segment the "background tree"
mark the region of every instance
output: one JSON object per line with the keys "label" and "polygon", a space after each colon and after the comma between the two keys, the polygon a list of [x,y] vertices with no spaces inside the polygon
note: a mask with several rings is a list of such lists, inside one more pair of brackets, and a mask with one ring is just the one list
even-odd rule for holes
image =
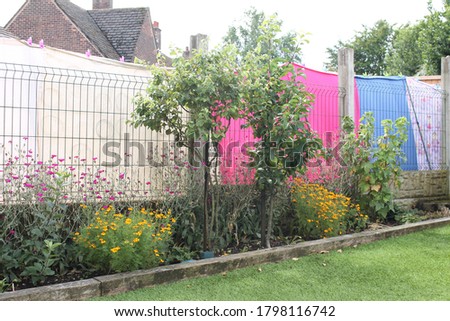
{"label": "background tree", "polygon": [[450,54],[450,0],[443,0],[444,9],[440,11],[435,10],[429,1],[429,14],[415,24],[410,24],[396,28],[383,20],[378,21],[372,28],[365,27],[360,31],[349,41],[339,41],[335,46],[327,48],[328,60],[325,64],[325,68],[330,71],[337,71],[337,62],[338,48],[349,47],[355,49],[355,72],[359,74],[382,75],[403,75],[410,76],[419,74],[424,75],[430,75],[441,74],[441,58]]}
{"label": "background tree", "polygon": [[430,5],[430,14],[425,17],[422,22],[423,28],[421,28],[418,40],[418,45],[422,50],[423,67],[425,74],[429,75],[440,74],[441,72],[441,58],[450,55],[450,7],[449,0],[446,0],[443,11],[436,11]]}
{"label": "background tree", "polygon": [[331,48],[327,49],[328,56],[328,61],[325,65],[326,68],[331,71],[337,71],[337,60],[339,48],[345,47],[354,48],[355,73],[362,75],[364,74],[371,75],[383,75],[386,70],[386,63],[385,59],[391,48],[391,43],[393,35],[393,26],[389,24],[386,20],[379,20],[371,27],[363,26],[363,30],[358,32],[357,33],[352,40],[345,42],[339,41],[338,44]]}
{"label": "background tree", "polygon": [[[226,35],[224,38],[224,42],[230,44],[234,44],[238,49],[241,57],[243,57],[257,46],[259,37],[263,34],[260,27],[266,18],[264,12],[251,8],[245,12],[244,19],[240,25],[230,26]],[[293,32],[289,32],[278,36],[279,36],[278,40],[270,49],[265,45],[261,48],[262,52],[270,52],[274,57],[281,57],[285,59],[299,63],[301,62],[301,48],[297,46],[297,42],[301,42],[305,41],[303,37],[298,35]],[[283,22],[275,16],[273,18],[275,23],[281,27]]]}
{"label": "background tree", "polygon": [[422,51],[421,47],[419,47],[418,41],[421,30],[424,28],[423,23],[419,23],[415,25],[407,25],[395,30],[392,45],[392,49],[386,58],[386,73],[390,75],[399,75],[412,76],[420,73],[423,64]]}

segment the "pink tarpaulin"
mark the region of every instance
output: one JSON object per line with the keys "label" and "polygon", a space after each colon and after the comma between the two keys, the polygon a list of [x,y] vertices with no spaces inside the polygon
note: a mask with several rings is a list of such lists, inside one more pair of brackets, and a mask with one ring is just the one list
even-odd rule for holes
{"label": "pink tarpaulin", "polygon": [[[305,77],[298,77],[297,80],[305,85],[306,90],[314,95],[314,102],[308,118],[311,127],[323,140],[325,147],[333,148],[339,135],[339,95],[338,78],[337,74],[322,72],[311,69],[298,65],[294,65],[297,70],[300,68]],[[253,178],[252,172],[247,169],[243,163],[249,160],[246,151],[247,146],[251,145],[256,141],[250,128],[242,129],[243,120],[232,120],[226,136],[220,144],[222,151],[222,161],[220,167],[223,184],[246,183],[250,183]],[[359,106],[357,97],[355,97],[355,118],[359,120]]]}

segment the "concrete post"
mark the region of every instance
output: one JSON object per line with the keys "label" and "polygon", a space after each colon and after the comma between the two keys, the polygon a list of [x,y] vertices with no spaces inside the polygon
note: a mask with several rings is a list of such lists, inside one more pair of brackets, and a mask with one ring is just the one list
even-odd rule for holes
{"label": "concrete post", "polygon": [[340,124],[342,129],[342,120],[344,116],[349,116],[353,119],[355,119],[355,103],[354,80],[354,50],[350,48],[341,48],[338,52],[338,84],[340,92],[339,99],[339,108]]}
{"label": "concrete post", "polygon": [[443,113],[443,138],[442,146],[445,146],[443,158],[443,163],[446,164],[446,168],[448,171],[448,183],[449,189],[447,193],[450,198],[450,137],[449,139],[450,131],[450,56],[441,58],[441,78],[443,94],[443,103],[442,107]]}

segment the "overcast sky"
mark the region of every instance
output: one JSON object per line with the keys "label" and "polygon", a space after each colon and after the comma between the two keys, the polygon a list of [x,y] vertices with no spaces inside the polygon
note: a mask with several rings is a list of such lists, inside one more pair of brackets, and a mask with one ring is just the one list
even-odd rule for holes
{"label": "overcast sky", "polygon": [[[338,40],[346,40],[353,36],[363,25],[372,26],[378,19],[385,19],[390,23],[401,25],[409,22],[413,23],[428,14],[427,5],[428,0],[317,0],[231,0],[227,1],[201,0],[168,1],[162,0],[157,1],[145,0],[114,0],[114,7],[118,8],[129,7],[149,7],[153,21],[158,21],[162,30],[162,43],[163,51],[168,53],[170,46],[183,48],[189,45],[189,35],[200,33],[207,34],[210,38],[210,47],[215,45],[221,41],[229,26],[243,18],[243,12],[252,7],[263,11],[267,14],[278,13],[280,19],[284,21],[283,30],[304,33],[308,33],[309,44],[304,46],[303,63],[308,67],[322,70],[326,57],[326,48],[335,45]],[[1,0],[0,25],[4,26],[25,1],[21,0],[15,0],[11,1]],[[92,0],[72,0],[72,2],[86,9],[92,9]],[[432,0],[436,9],[442,9],[442,0]]]}

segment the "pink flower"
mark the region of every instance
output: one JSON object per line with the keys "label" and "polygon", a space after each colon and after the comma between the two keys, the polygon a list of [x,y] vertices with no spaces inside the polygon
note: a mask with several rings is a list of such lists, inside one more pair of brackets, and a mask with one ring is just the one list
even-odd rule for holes
{"label": "pink flower", "polygon": [[27,40],[27,43],[30,47],[33,43],[33,41],[31,35]]}
{"label": "pink flower", "polygon": [[28,137],[24,136],[26,137],[23,137],[23,140],[26,140],[24,141],[28,140]]}
{"label": "pink flower", "polygon": [[147,181],[149,182],[146,182],[146,185],[151,185],[151,182]]}
{"label": "pink flower", "polygon": [[90,58],[91,57],[91,53],[90,49],[87,49],[86,53],[85,53],[87,58]]}
{"label": "pink flower", "polygon": [[121,61],[119,62],[125,62],[125,60],[124,56],[121,56],[119,60]]}
{"label": "pink flower", "polygon": [[115,201],[115,197],[114,196],[110,196],[109,199],[109,200],[114,201]]}
{"label": "pink flower", "polygon": [[125,175],[125,173],[120,173],[119,175],[119,179],[124,179]]}
{"label": "pink flower", "polygon": [[64,162],[65,159],[63,158],[58,159],[59,162]]}
{"label": "pink flower", "polygon": [[44,42],[44,41],[42,38],[39,43],[40,48],[43,49],[45,47]]}
{"label": "pink flower", "polygon": [[43,162],[42,161],[38,161],[37,164],[39,165],[43,165]]}
{"label": "pink flower", "polygon": [[24,183],[24,185],[23,183],[24,187],[29,188],[34,188],[34,186],[32,184],[28,183]]}

